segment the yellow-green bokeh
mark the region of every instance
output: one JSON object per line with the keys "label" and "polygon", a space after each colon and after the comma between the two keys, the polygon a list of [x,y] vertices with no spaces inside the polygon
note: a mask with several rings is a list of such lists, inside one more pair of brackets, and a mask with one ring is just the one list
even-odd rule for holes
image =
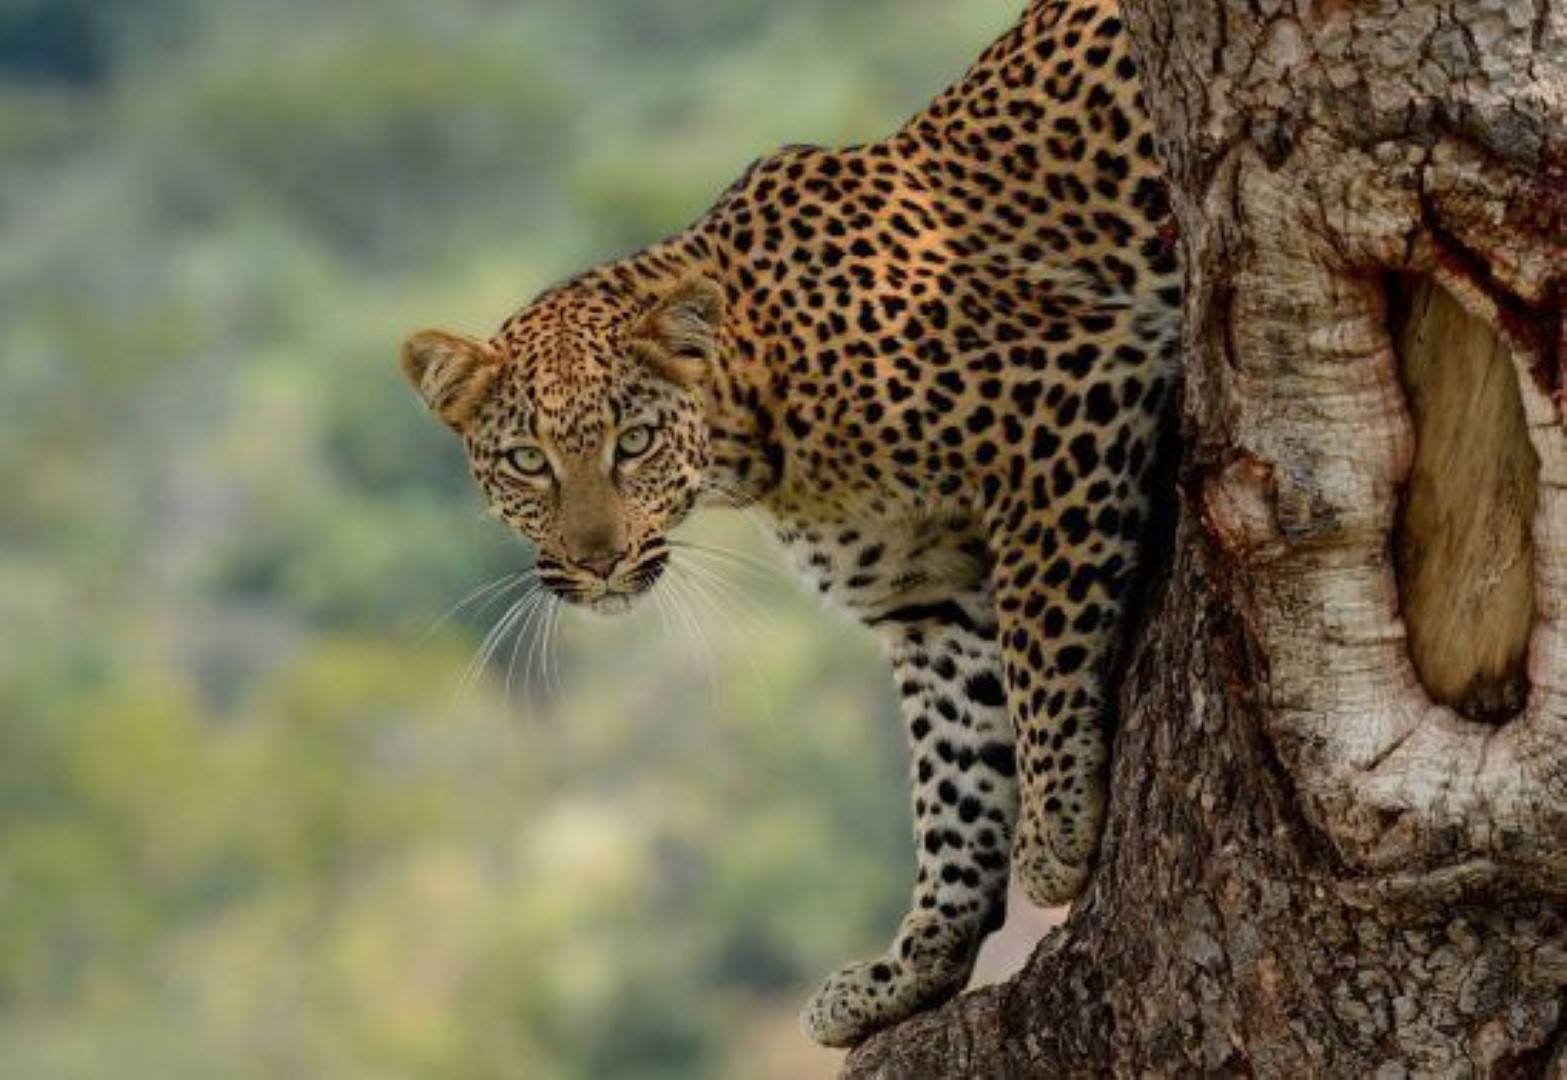
{"label": "yellow-green bokeh", "polygon": [[[481,333],[551,280],[682,227],[757,156],[788,142],[844,143],[884,134],[954,76],[1017,11],[1012,0],[442,0],[8,0],[0,20],[0,1078],[828,1076],[836,1060],[793,1035],[793,1013],[818,976],[881,945],[900,913],[910,874],[901,743],[887,679],[866,636],[779,577],[736,564],[686,598],[706,642],[649,609],[617,622],[563,619],[547,659],[531,634],[464,688],[464,671],[499,607],[431,625],[474,585],[527,565],[527,550],[484,519],[454,443],[418,407],[394,370],[398,338],[427,322]],[[716,514],[697,535],[769,559],[754,522]]]}

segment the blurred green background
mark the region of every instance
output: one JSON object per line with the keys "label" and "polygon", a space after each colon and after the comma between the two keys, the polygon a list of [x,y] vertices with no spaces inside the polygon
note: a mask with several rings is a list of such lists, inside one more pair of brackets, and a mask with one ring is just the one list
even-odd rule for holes
{"label": "blurred green background", "polygon": [[[430,322],[482,333],[550,281],[681,228],[757,156],[787,142],[845,143],[883,135],[948,82],[1017,14],[1017,0],[530,0],[0,0],[0,907],[0,1077],[796,1077],[830,1075],[838,1061],[797,1034],[795,1012],[817,980],[843,961],[881,949],[901,912],[911,876],[902,743],[888,681],[866,636],[775,575],[735,562],[683,585],[687,616],[663,622],[651,609],[613,623],[566,616],[546,644],[537,624],[467,683],[463,674],[502,606],[475,604],[435,625],[473,587],[529,565],[526,548],[484,519],[455,443],[420,410],[394,369],[397,341]],[[693,535],[772,560],[751,521],[714,514]]]}

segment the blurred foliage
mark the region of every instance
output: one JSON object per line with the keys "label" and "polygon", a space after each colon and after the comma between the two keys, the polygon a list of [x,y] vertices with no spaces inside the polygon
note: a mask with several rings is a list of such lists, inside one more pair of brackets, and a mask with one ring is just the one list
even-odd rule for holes
{"label": "blurred foliage", "polygon": [[[566,617],[548,642],[537,619],[468,686],[463,674],[501,605],[478,603],[425,633],[471,587],[527,566],[526,549],[484,520],[454,443],[420,411],[394,371],[396,341],[420,322],[483,329],[552,279],[680,228],[756,156],[788,141],[845,142],[879,136],[946,83],[1013,14],[1013,2],[761,0],[448,1],[0,0],[0,608],[0,1077],[759,1077],[830,1071],[831,1056],[780,1050],[805,992],[836,963],[879,947],[900,912],[908,877],[902,750],[886,681],[866,638],[775,577],[734,562],[722,586],[694,570],[681,587],[689,614],[662,622],[652,609],[612,623]],[[768,558],[749,522],[716,514],[697,535]]]}

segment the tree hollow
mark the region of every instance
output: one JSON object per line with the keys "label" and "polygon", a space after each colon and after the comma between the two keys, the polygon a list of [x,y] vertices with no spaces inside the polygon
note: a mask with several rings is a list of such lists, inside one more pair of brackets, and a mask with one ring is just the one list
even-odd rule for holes
{"label": "tree hollow", "polygon": [[1413,666],[1430,697],[1473,720],[1501,723],[1517,713],[1527,699],[1526,655],[1537,611],[1532,528],[1536,510],[1539,459],[1530,441],[1514,360],[1504,342],[1435,281],[1423,275],[1396,275],[1389,284],[1389,319],[1415,435],[1415,450],[1399,512],[1393,543],[1401,607]]}

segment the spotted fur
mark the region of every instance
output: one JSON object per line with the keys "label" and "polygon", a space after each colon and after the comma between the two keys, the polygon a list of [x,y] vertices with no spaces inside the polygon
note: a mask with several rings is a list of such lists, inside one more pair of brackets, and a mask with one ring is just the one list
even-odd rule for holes
{"label": "spotted fur", "polygon": [[805,1027],[820,1042],[844,1046],[962,989],[983,936],[1002,922],[1009,869],[1039,904],[1069,901],[1086,880],[1102,822],[1107,755],[1105,678],[1146,512],[1146,480],[1170,383],[1178,333],[1179,274],[1168,209],[1121,15],[1110,0],[1033,0],[1017,25],[984,54],[963,80],[886,141],[844,150],[791,147],[760,161],[687,231],[631,257],[600,266],[540,296],[485,342],[430,333],[413,338],[403,360],[412,381],[465,442],[475,474],[501,517],[537,543],[543,579],[568,599],[615,611],[655,582],[667,559],[666,533],[698,505],[739,501],[765,509],[802,576],[877,632],[886,645],[910,737],[918,871],[912,906],[887,953],[833,975],[806,1008]]}

